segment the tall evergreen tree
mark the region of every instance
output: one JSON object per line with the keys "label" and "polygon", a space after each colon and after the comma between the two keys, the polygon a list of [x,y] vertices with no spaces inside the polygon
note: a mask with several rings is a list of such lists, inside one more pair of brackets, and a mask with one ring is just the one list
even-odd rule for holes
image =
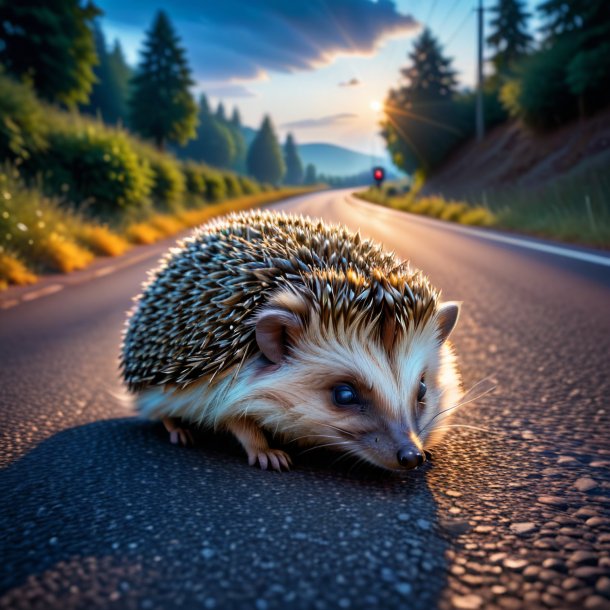
{"label": "tall evergreen tree", "polygon": [[455,145],[467,135],[455,125],[462,120],[458,115],[460,110],[453,101],[456,90],[456,74],[452,66],[451,59],[445,57],[437,40],[427,28],[415,41],[413,49],[409,56],[410,64],[401,71],[404,81],[402,86],[389,92],[385,105],[385,115],[386,119],[382,125],[382,134],[393,157],[395,163],[409,173],[418,168],[430,169],[438,165]]}
{"label": "tall evergreen tree", "polygon": [[119,41],[115,41],[115,45],[111,52],[108,52],[104,34],[97,23],[94,30],[96,50],[100,63],[95,67],[95,74],[97,81],[92,90],[88,104],[82,108],[83,111],[92,114],[100,114],[103,120],[108,123],[127,122],[128,111],[129,82],[131,75],[131,70],[126,63]]}
{"label": "tall evergreen tree", "polygon": [[237,107],[235,107],[232,114],[230,122],[231,122],[232,126],[236,128],[241,130],[242,125],[241,122],[241,117],[239,111]]}
{"label": "tall evergreen tree", "polygon": [[495,50],[492,60],[498,75],[507,75],[528,52],[531,47],[533,39],[527,30],[527,21],[530,15],[525,9],[523,0],[497,0],[496,5],[491,8],[492,16],[490,24],[492,32],[487,38],[487,43]]}
{"label": "tall evergreen tree", "polygon": [[293,135],[288,133],[284,147],[284,160],[286,168],[286,173],[284,177],[284,183],[290,185],[297,185],[303,183],[303,165],[296,146]]}
{"label": "tall evergreen tree", "polygon": [[285,166],[279,143],[269,116],[265,116],[260,128],[248,151],[247,162],[248,173],[259,181],[269,183],[276,185],[280,184],[285,172]]}
{"label": "tall evergreen tree", "polygon": [[132,128],[143,136],[154,140],[157,147],[162,150],[168,140],[182,145],[195,136],[197,123],[197,106],[189,90],[193,83],[185,52],[175,31],[167,15],[161,10],[157,15],[151,29],[147,34],[141,61],[136,74],[132,80],[132,96],[130,102]]}
{"label": "tall evergreen tree", "polygon": [[414,103],[423,101],[432,102],[444,101],[450,99],[454,95],[457,86],[456,73],[452,66],[452,61],[444,56],[437,40],[432,34],[430,30],[426,28],[415,42],[413,50],[409,55],[412,64],[401,71],[407,83],[407,87],[404,91],[409,102]]}
{"label": "tall evergreen tree", "polygon": [[317,181],[316,168],[313,164],[309,163],[306,167],[304,181],[305,185],[311,185],[316,184]]}
{"label": "tall evergreen tree", "polygon": [[181,156],[204,162],[215,167],[230,168],[235,158],[235,146],[231,132],[227,126],[223,124],[212,114],[206,97],[202,94],[199,105],[198,125],[195,138],[187,144],[181,152]]}
{"label": "tall evergreen tree", "polygon": [[223,123],[227,122],[224,104],[221,102],[219,102],[216,112],[216,118]]}
{"label": "tall evergreen tree", "polygon": [[45,99],[72,107],[80,103],[86,103],[95,79],[93,69],[97,61],[92,25],[95,19],[102,12],[91,2],[83,3],[79,0],[48,0],[44,2],[37,0],[2,0],[0,4],[0,63],[12,74],[30,79],[38,93]]}

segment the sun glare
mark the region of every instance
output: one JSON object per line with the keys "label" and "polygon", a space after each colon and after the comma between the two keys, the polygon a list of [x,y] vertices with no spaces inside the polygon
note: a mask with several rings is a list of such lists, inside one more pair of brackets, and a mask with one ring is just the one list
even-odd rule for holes
{"label": "sun glare", "polygon": [[382,107],[382,105],[378,100],[374,100],[370,102],[370,107],[373,111],[377,113],[381,111]]}

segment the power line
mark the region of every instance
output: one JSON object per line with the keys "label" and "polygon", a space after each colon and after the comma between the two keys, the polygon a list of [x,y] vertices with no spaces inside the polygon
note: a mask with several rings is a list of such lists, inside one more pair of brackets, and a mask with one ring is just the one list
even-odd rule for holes
{"label": "power line", "polygon": [[426,20],[426,24],[430,25],[430,21],[435,8],[437,4],[438,0],[432,0],[431,6]]}
{"label": "power line", "polygon": [[458,26],[447,40],[448,41],[444,44],[445,48],[449,46],[453,41],[458,34],[463,28],[468,20],[474,13],[473,9],[469,8],[466,14],[463,19]]}

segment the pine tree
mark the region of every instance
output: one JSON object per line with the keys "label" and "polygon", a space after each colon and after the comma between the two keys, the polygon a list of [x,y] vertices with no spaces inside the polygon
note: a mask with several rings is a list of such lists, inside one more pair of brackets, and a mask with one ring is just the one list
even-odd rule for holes
{"label": "pine tree", "polygon": [[236,128],[241,130],[242,125],[241,122],[241,117],[239,111],[237,107],[235,107],[232,114],[230,122],[231,122],[232,126]]}
{"label": "pine tree", "polygon": [[226,116],[224,105],[221,101],[218,105],[216,112],[216,118],[223,123],[227,123]]}
{"label": "pine tree", "polygon": [[547,0],[538,7],[545,21],[542,29],[547,34],[546,47],[552,51],[553,47],[561,47],[565,52],[557,55],[560,60],[562,55],[572,55],[565,66],[565,80],[571,93],[576,97],[580,115],[602,107],[610,102],[610,3],[606,0]]}
{"label": "pine tree", "polygon": [[82,107],[83,111],[95,115],[99,113],[104,121],[108,123],[126,122],[128,115],[129,82],[131,75],[131,70],[126,63],[120,44],[117,40],[112,51],[108,52],[104,35],[100,27],[96,23],[94,31],[97,55],[100,63],[96,66],[95,73],[97,81],[92,90],[88,105]]}
{"label": "pine tree", "polygon": [[202,94],[199,104],[198,126],[194,139],[187,144],[181,152],[181,156],[204,162],[215,167],[229,168],[234,161],[236,152],[233,138],[230,130],[227,125],[223,125],[216,117],[211,114],[207,98]]}
{"label": "pine tree", "polygon": [[490,9],[493,15],[490,24],[493,32],[487,39],[487,43],[495,50],[492,60],[497,74],[508,75],[516,65],[528,52],[531,47],[533,39],[527,30],[527,21],[530,15],[525,10],[523,0],[498,0],[496,5]]}
{"label": "pine tree", "polygon": [[249,149],[247,159],[247,166],[249,174],[256,178],[260,182],[264,182],[278,185],[281,181],[285,172],[285,166],[280,147],[271,120],[269,116],[265,116],[261,126]]}
{"label": "pine tree", "polygon": [[317,183],[316,169],[314,165],[310,163],[306,166],[304,182],[307,185],[312,185]]}
{"label": "pine tree", "polygon": [[303,165],[296,146],[293,135],[289,133],[287,136],[283,152],[286,169],[286,173],[284,179],[284,183],[290,185],[300,185],[303,181]]}
{"label": "pine tree", "polygon": [[87,102],[95,78],[93,70],[97,62],[92,26],[94,19],[102,13],[91,1],[83,5],[80,0],[48,0],[44,2],[37,0],[2,0],[0,4],[0,62],[7,71],[19,77],[25,77],[31,80],[39,95],[50,101],[60,103],[70,107]]}
{"label": "pine tree", "polygon": [[143,136],[154,140],[157,147],[162,150],[168,140],[182,145],[195,136],[197,123],[197,106],[188,88],[194,84],[185,54],[178,37],[167,15],[161,10],[157,15],[145,41],[141,61],[136,74],[132,80],[132,96],[130,102],[132,128]]}
{"label": "pine tree", "polygon": [[428,170],[438,165],[456,144],[465,138],[467,132],[455,125],[462,120],[458,115],[461,111],[454,102],[457,83],[451,59],[444,57],[441,47],[435,38],[427,28],[414,43],[414,48],[408,56],[410,60],[409,66],[400,71],[405,81],[402,86],[389,92],[385,105],[385,115],[386,119],[382,125],[382,134],[393,157],[395,164],[410,173],[419,167]]}
{"label": "pine tree", "polygon": [[408,99],[412,103],[419,101],[442,101],[450,99],[454,95],[457,86],[456,73],[451,66],[451,59],[444,57],[440,45],[429,29],[426,28],[415,42],[413,51],[409,54],[412,64],[401,72],[407,83]]}

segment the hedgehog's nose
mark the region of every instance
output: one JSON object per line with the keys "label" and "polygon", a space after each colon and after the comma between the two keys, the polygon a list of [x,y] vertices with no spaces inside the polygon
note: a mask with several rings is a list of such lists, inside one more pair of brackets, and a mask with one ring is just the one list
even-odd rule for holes
{"label": "hedgehog's nose", "polygon": [[406,469],[413,469],[422,465],[425,460],[424,454],[417,449],[412,447],[402,447],[397,454],[397,458],[400,466]]}

